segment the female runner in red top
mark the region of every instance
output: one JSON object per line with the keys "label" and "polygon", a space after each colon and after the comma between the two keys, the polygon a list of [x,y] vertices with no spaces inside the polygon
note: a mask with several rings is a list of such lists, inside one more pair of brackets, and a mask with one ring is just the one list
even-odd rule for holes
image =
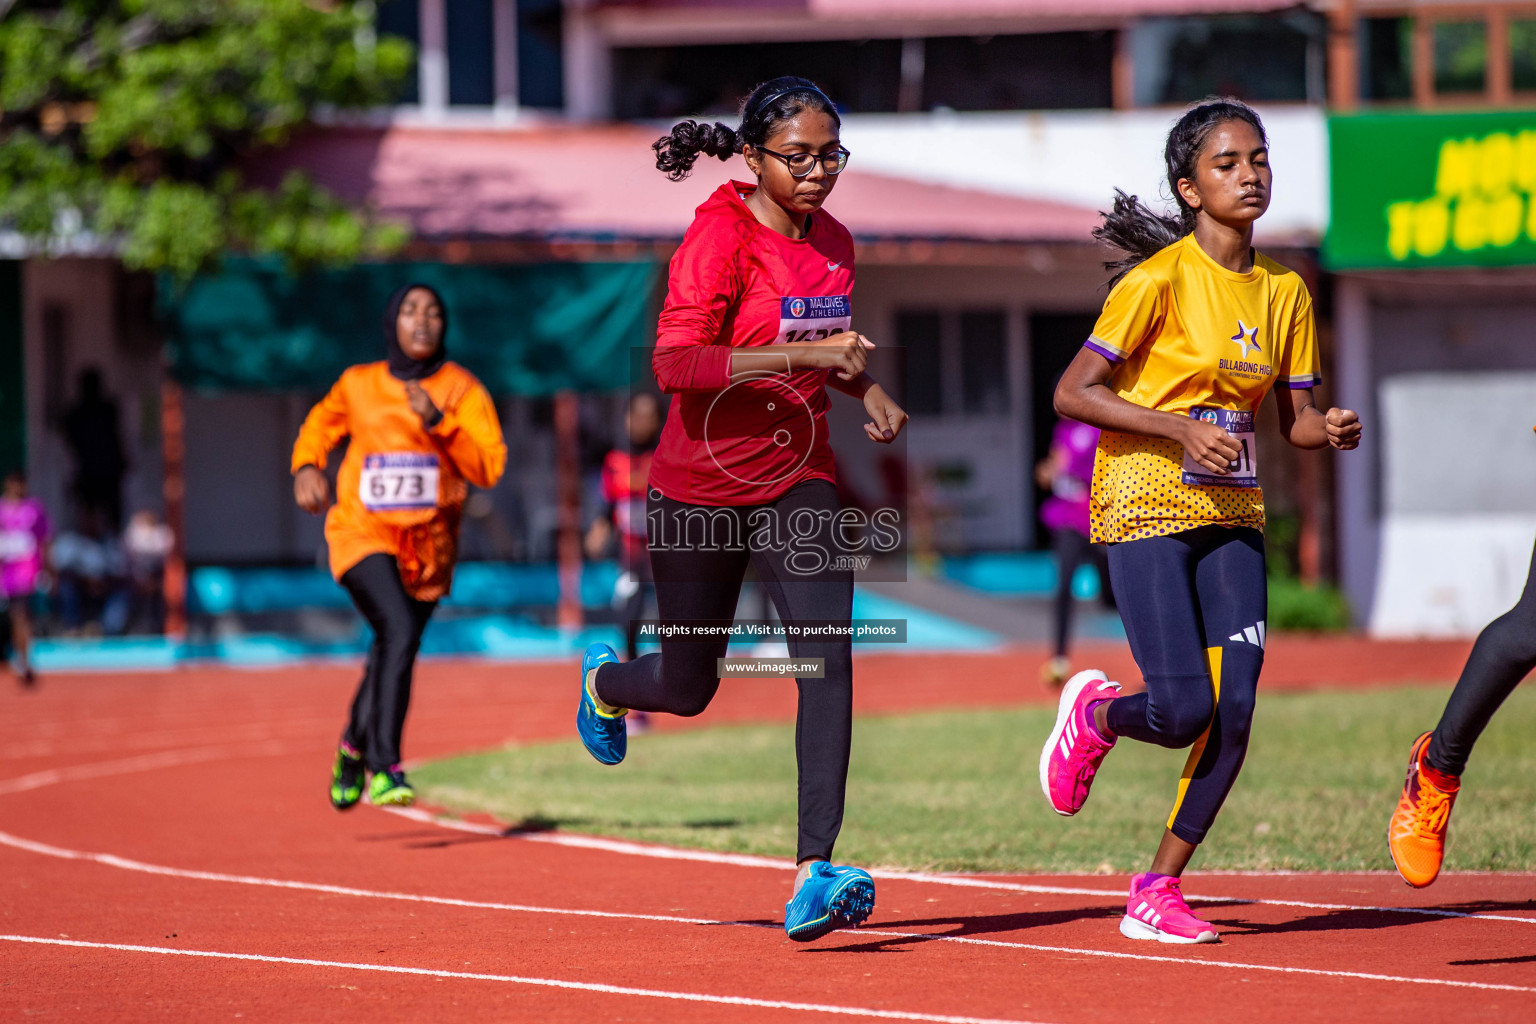
{"label": "female runner in red top", "polygon": [[[668,297],[660,317],[653,367],[662,390],[677,395],[653,460],[648,498],[649,544],[661,622],[729,627],[749,562],[787,624],[851,622],[853,574],[835,567],[837,499],[826,420],[828,385],[862,401],[870,419],[865,432],[877,444],[894,441],[907,421],[905,412],[864,372],[871,343],[850,329],[855,250],[848,230],[821,209],[847,162],[835,105],[809,80],[785,76],[759,85],[744,102],[740,128],[683,122],[655,144],[658,167],[676,181],[687,175],[700,153],[724,159],[741,151],[756,183],[727,182],[702,205],[670,265]],[[823,658],[823,678],[798,678],[799,868],[784,927],[792,939],[807,941],[864,919],[873,908],[874,887],[867,872],[829,864],[843,814],[851,730],[852,680],[849,638],[815,640],[787,638],[795,659]],[[720,683],[716,660],[726,654],[728,640],[662,639],[662,651],[622,664],[605,644],[587,648],[578,729],[594,758],[615,765],[625,756],[625,709],[696,716],[708,706]]]}

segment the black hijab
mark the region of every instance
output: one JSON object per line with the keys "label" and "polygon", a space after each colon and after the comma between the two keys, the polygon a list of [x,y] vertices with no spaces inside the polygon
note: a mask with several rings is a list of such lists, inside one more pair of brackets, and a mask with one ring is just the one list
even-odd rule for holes
{"label": "black hijab", "polygon": [[[383,319],[383,329],[387,346],[387,360],[391,376],[403,381],[419,380],[430,376],[438,370],[446,360],[446,342],[449,323],[446,305],[437,291],[425,283],[413,282],[404,285],[395,291],[387,301]],[[443,328],[442,340],[434,354],[426,360],[411,359],[399,345],[397,324],[400,308],[407,294],[415,288],[427,289],[437,301],[442,312]]]}

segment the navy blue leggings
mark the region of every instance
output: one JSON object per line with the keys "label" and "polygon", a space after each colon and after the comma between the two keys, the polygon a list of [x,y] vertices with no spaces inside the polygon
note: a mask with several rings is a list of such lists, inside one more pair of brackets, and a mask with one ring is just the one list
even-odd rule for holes
{"label": "navy blue leggings", "polygon": [[1181,840],[1198,845],[1204,838],[1240,771],[1246,752],[1264,650],[1267,589],[1262,533],[1254,529],[1205,526],[1167,536],[1111,544],[1107,550],[1110,576],[1132,651],[1146,684],[1145,692],[1117,698],[1108,706],[1107,723],[1115,734],[1170,748],[1193,747],[1179,785],[1179,792],[1167,826]]}

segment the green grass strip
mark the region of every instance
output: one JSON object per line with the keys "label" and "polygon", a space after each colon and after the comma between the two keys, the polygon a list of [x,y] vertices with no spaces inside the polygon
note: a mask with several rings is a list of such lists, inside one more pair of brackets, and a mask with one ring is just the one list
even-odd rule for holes
{"label": "green grass strip", "polygon": [[[1054,718],[1053,709],[1008,709],[860,718],[856,723],[846,819],[837,853],[839,861],[904,869],[1003,872],[1123,872],[1145,869],[1163,828],[1185,755],[1124,740],[1107,759],[1086,809],[1070,820],[1053,814],[1038,787],[1037,756]],[[795,772],[792,725],[721,727],[631,738],[627,762],[615,769],[598,766],[576,740],[508,748],[429,764],[411,774],[426,800],[460,811],[486,811],[503,821],[703,849],[792,857],[795,845]],[[1384,834],[1402,779],[1410,740],[1437,720],[1448,689],[1405,688],[1387,691],[1262,695],[1244,773],[1192,867],[1208,869],[1390,870]],[[1516,691],[1479,742],[1453,819],[1448,870],[1529,870],[1536,866],[1536,816],[1530,813],[1536,763],[1536,693]]]}

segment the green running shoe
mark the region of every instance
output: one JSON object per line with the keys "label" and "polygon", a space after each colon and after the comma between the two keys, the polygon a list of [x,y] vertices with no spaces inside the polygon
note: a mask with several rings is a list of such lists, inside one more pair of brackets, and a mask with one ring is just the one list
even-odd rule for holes
{"label": "green running shoe", "polygon": [[364,764],[361,754],[345,746],[337,748],[330,788],[330,799],[333,807],[339,810],[346,810],[358,803],[362,796],[364,779]]}
{"label": "green running shoe", "polygon": [[398,765],[384,771],[375,773],[370,781],[369,790],[369,801],[376,806],[409,806],[415,802],[415,792]]}

